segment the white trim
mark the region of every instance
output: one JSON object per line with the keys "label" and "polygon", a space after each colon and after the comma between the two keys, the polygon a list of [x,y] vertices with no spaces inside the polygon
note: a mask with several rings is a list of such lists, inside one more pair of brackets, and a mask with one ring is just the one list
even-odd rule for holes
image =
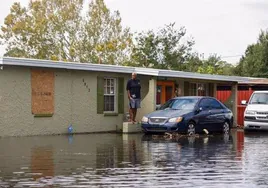
{"label": "white trim", "polygon": [[104,81],[106,79],[114,80],[114,94],[105,94],[105,92],[104,90],[103,96],[114,96],[114,111],[105,111],[105,110],[104,108],[104,113],[106,114],[113,113],[117,113],[118,111],[118,104],[117,106],[118,98],[117,100],[118,96],[117,98],[118,94],[118,89],[117,85],[118,87],[117,81],[118,83],[118,79],[114,77],[104,77]]}
{"label": "white trim", "polygon": [[218,81],[235,82],[246,82],[254,79],[253,78],[233,76],[228,76],[216,75],[204,74],[189,72],[177,71],[158,69],[147,68],[135,67],[131,67],[114,65],[83,63],[66,62],[58,61],[43,60],[35,59],[18,58],[6,57],[2,58],[2,64],[8,66],[13,66],[36,67],[52,68],[67,69],[75,70],[94,71],[105,72],[124,73],[129,74],[135,72],[138,74],[151,76],[162,77],[185,78],[193,79],[210,80]]}
{"label": "white trim", "polygon": [[191,96],[191,90],[192,92],[191,85],[192,84],[194,84],[196,88],[195,87],[196,92],[195,90],[195,95],[193,96],[198,96],[198,84],[201,84],[205,86],[205,96],[208,96],[209,92],[209,84],[208,83],[200,82],[190,82],[189,85],[190,83],[189,88],[189,92]]}

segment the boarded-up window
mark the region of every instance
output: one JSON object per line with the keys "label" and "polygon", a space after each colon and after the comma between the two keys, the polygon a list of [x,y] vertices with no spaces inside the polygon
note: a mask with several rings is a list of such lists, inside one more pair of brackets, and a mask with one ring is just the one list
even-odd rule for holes
{"label": "boarded-up window", "polygon": [[32,113],[36,115],[44,116],[48,116],[53,114],[54,112],[54,73],[53,71],[41,70],[32,70],[31,72],[31,76],[32,96]]}

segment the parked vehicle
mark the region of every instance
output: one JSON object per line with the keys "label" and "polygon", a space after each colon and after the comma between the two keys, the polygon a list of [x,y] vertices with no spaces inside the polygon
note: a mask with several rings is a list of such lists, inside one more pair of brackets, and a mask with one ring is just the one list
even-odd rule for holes
{"label": "parked vehicle", "polygon": [[157,110],[149,114],[145,115],[142,119],[142,128],[145,133],[178,132],[186,133],[190,135],[202,132],[206,129],[210,132],[221,132],[228,133],[233,124],[233,113],[224,105],[219,101],[212,97],[208,97],[190,96],[188,97],[177,97],[169,100]]}
{"label": "parked vehicle", "polygon": [[246,100],[244,100],[240,103],[243,105],[246,105],[246,108],[244,114],[244,129],[247,130],[268,130],[268,91],[257,91],[253,92],[250,98],[248,104]]}

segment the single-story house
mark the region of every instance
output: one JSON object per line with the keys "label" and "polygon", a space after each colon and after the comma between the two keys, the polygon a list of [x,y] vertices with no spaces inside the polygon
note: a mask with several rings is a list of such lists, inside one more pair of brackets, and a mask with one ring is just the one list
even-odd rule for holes
{"label": "single-story house", "polygon": [[175,91],[178,96],[191,95],[206,95],[216,97],[217,85],[231,86],[231,103],[230,107],[235,115],[235,121],[236,123],[237,105],[237,90],[238,82],[245,81],[245,78],[228,76],[212,75],[176,71],[109,65],[85,63],[59,62],[43,60],[5,57],[0,60],[0,136],[19,136],[61,134],[67,133],[68,127],[72,125],[74,133],[86,133],[116,131],[120,131],[128,109],[128,101],[126,89],[126,83],[131,77],[131,72],[136,72],[141,81],[142,89],[142,94],[141,109],[138,110],[137,118],[140,120],[144,114],[154,111],[157,104],[162,104],[169,99],[174,96]]}

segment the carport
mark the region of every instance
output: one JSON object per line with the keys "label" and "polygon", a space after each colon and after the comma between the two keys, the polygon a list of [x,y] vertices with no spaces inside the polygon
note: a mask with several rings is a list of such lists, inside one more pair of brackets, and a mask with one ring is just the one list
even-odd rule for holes
{"label": "carport", "polygon": [[242,77],[214,75],[194,73],[189,72],[175,71],[154,69],[142,68],[135,68],[135,70],[141,78],[150,76],[149,81],[149,86],[148,93],[144,97],[142,101],[143,106],[141,110],[140,109],[140,114],[145,114],[155,110],[157,106],[162,104],[171,98],[177,96],[208,96],[217,97],[217,88],[222,85],[230,87],[229,96],[229,103],[225,105],[230,109],[231,109],[234,115],[234,125],[237,126],[237,107],[238,103],[237,99],[238,83],[245,81],[246,79]]}

